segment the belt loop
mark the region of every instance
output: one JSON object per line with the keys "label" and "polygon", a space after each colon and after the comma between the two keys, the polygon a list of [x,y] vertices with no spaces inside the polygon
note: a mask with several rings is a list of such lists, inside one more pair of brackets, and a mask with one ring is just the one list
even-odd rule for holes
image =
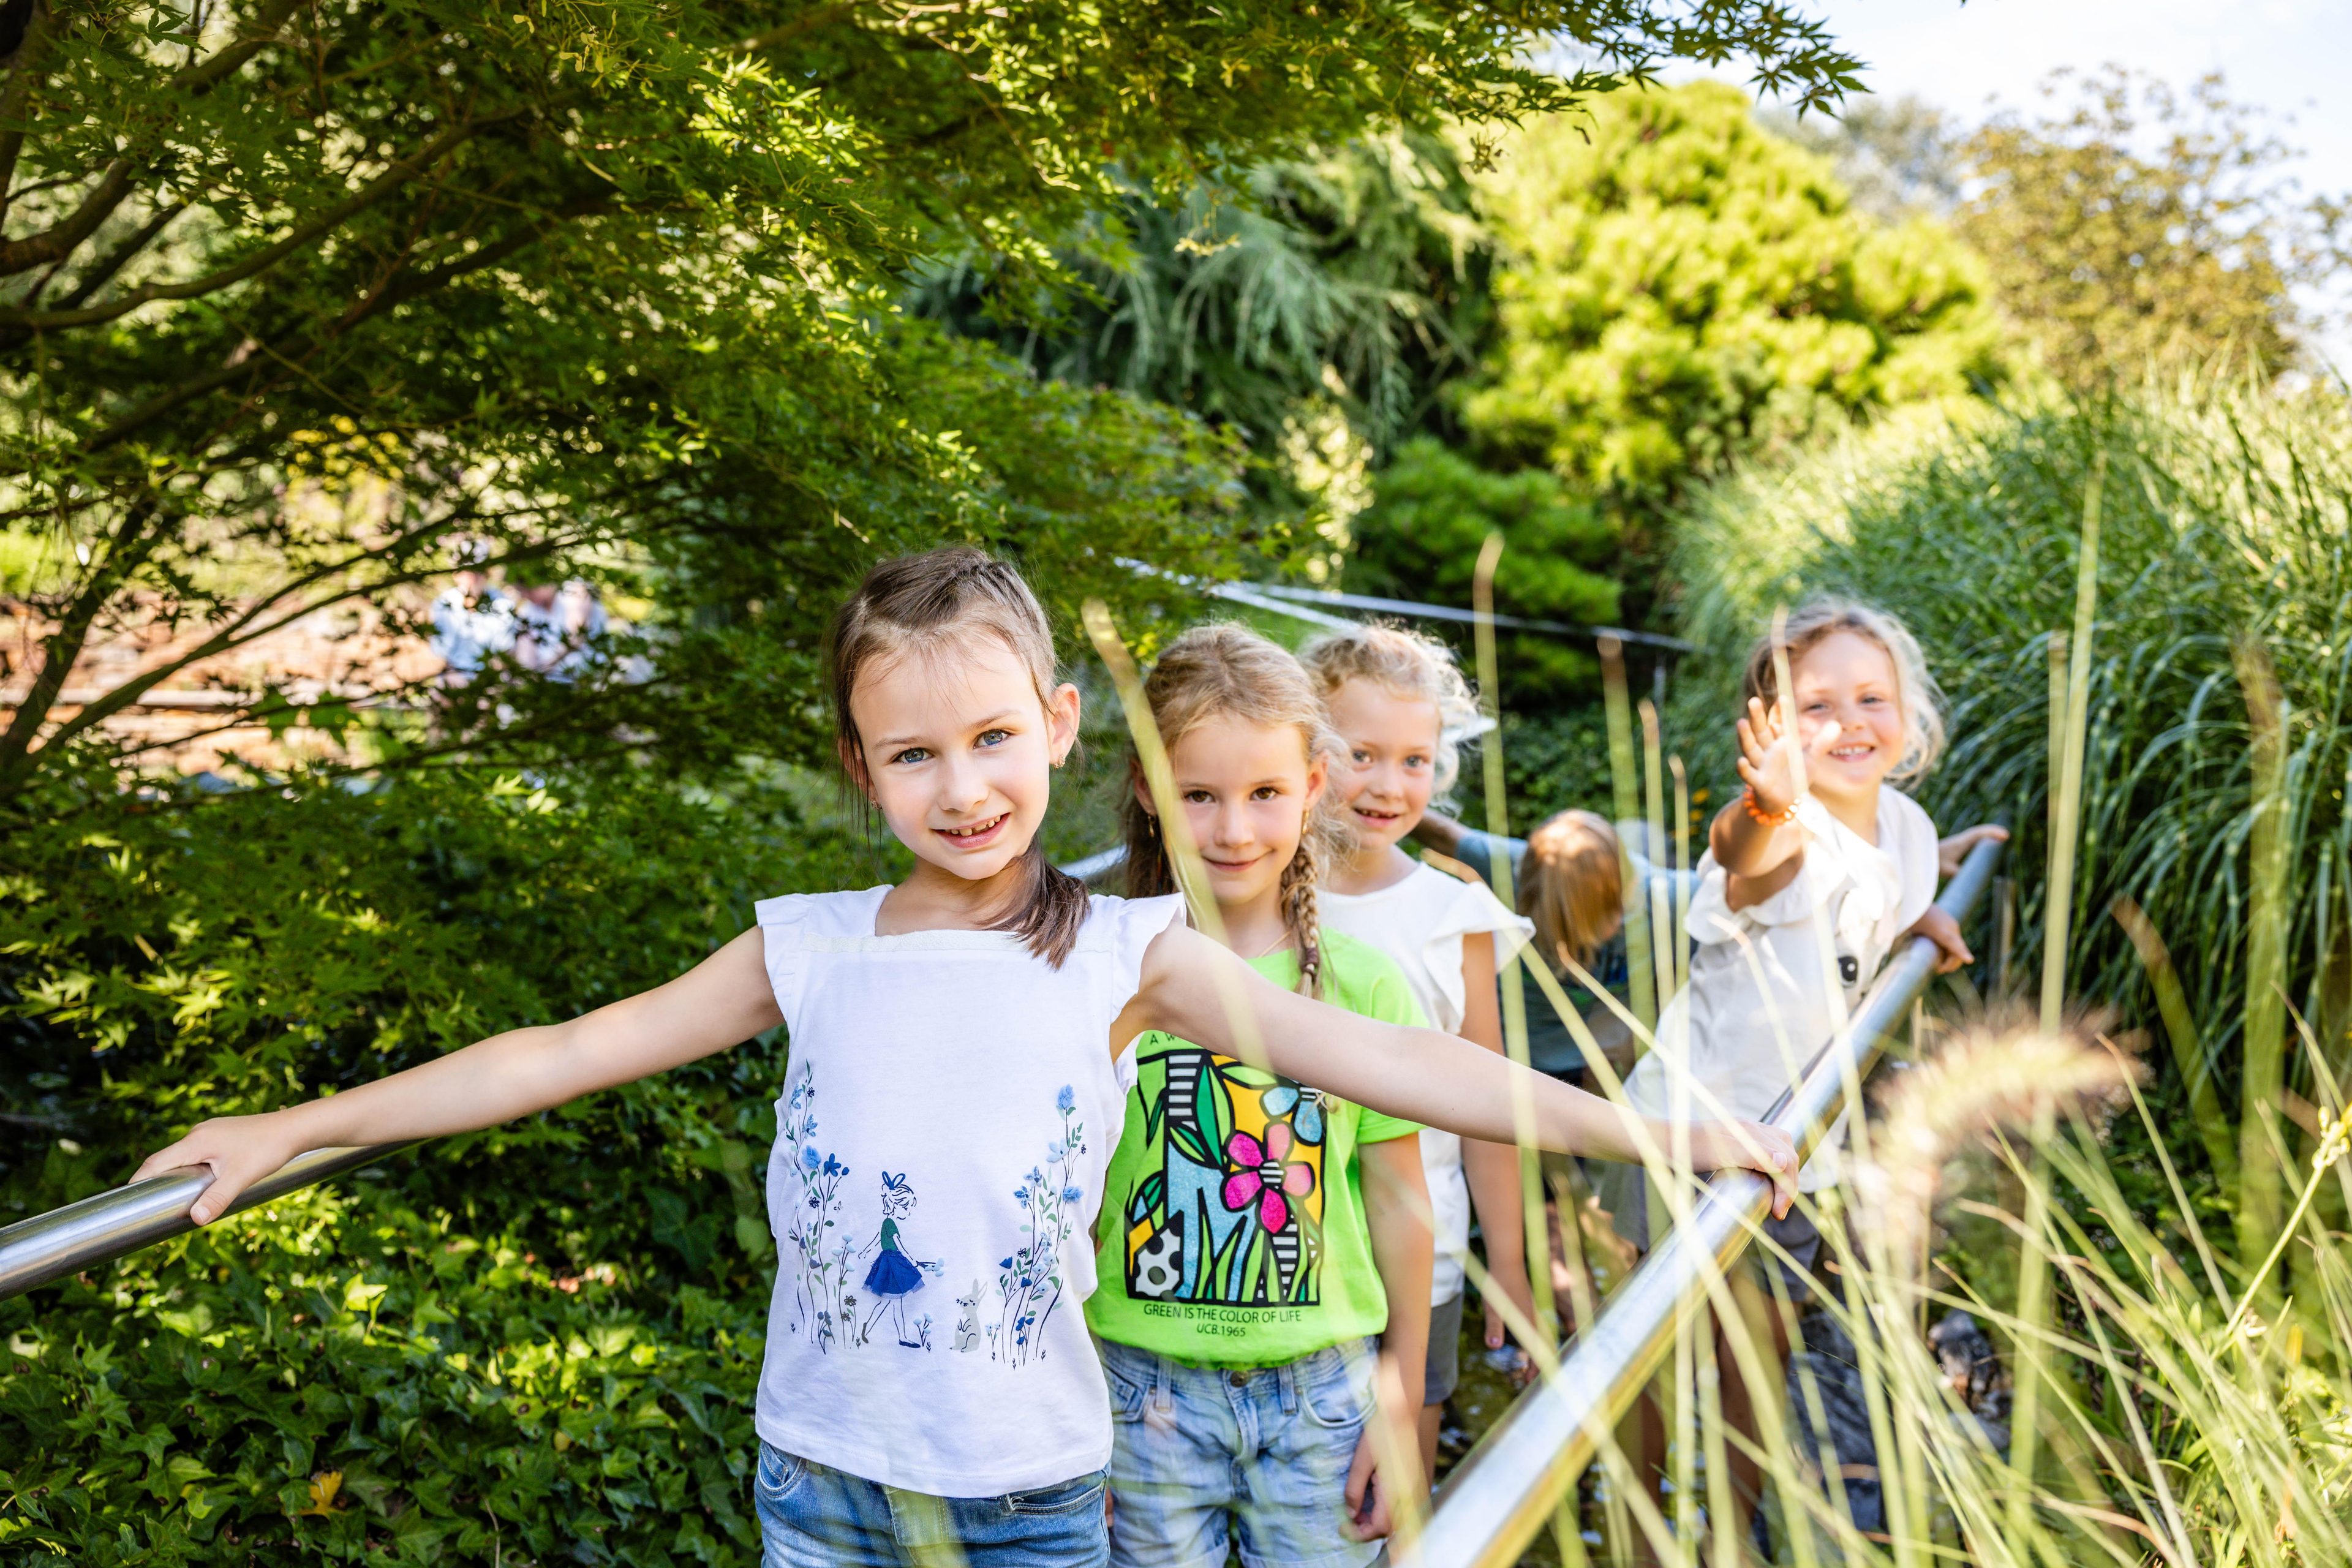
{"label": "belt loop", "polygon": [[1295,1418],[1298,1414],[1305,1392],[1306,1369],[1314,1358],[1310,1356],[1295,1360],[1283,1365],[1278,1379],[1281,1407],[1286,1419]]}
{"label": "belt loop", "polygon": [[1163,1417],[1172,1415],[1174,1408],[1174,1383],[1177,1369],[1172,1358],[1154,1353],[1151,1397],[1158,1411]]}

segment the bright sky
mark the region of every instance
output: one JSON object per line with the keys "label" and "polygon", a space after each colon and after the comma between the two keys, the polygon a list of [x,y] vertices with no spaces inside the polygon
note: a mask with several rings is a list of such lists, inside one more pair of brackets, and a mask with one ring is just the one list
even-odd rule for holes
{"label": "bright sky", "polygon": [[2352,99],[2344,94],[2344,70],[2352,64],[2352,5],[2344,0],[1813,0],[1809,6],[1849,49],[1868,62],[1867,85],[1883,95],[1916,94],[1974,119],[1990,99],[2019,106],[2032,100],[2037,83],[2059,67],[2095,68],[2113,61],[2184,85],[2210,70],[2224,73],[2231,96],[2296,119],[2290,139],[2309,150],[2305,183],[2320,189],[2352,187]]}
{"label": "bright sky", "polygon": [[[1806,0],[1803,8],[1823,18],[1842,44],[1866,62],[1865,85],[1885,96],[1917,95],[1971,121],[1983,117],[1990,100],[2021,108],[2035,102],[2037,84],[2061,66],[2086,69],[2115,62],[2184,87],[2210,70],[2222,72],[2230,97],[2294,119],[2283,139],[2307,151],[2295,172],[2309,194],[2352,191],[2352,100],[2344,80],[2352,61],[2352,0]],[[2352,362],[2352,330],[2340,319],[2326,345],[2340,366]]]}

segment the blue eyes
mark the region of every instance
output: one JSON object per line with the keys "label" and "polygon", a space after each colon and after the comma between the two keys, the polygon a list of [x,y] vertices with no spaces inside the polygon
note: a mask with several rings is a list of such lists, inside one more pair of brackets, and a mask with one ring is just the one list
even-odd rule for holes
{"label": "blue eyes", "polygon": [[[932,759],[934,753],[929,747],[908,747],[891,755],[888,760],[891,764],[916,765]],[[973,744],[977,748],[997,746],[1013,738],[1013,731],[999,728],[984,731],[975,738]]]}

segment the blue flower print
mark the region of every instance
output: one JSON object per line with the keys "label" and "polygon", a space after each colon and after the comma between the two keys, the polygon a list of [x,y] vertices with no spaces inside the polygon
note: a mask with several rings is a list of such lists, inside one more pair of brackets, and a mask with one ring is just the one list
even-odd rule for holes
{"label": "blue flower print", "polygon": [[1048,1142],[1044,1159],[1018,1181],[1012,1194],[1021,1208],[1021,1231],[1029,1240],[999,1263],[997,1315],[987,1330],[992,1358],[1018,1366],[1046,1353],[1044,1331],[1065,1293],[1064,1250],[1079,1232],[1084,1190],[1076,1179],[1075,1160],[1086,1148],[1083,1125],[1077,1119],[1075,1088],[1065,1084],[1055,1096],[1062,1124],[1061,1136]]}
{"label": "blue flower print", "polygon": [[1288,1114],[1298,1139],[1304,1142],[1318,1143],[1323,1141],[1324,1119],[1319,1090],[1303,1090],[1298,1086],[1285,1084],[1265,1090],[1262,1098],[1263,1108],[1270,1119],[1278,1120]]}
{"label": "blue flower print", "polygon": [[859,1341],[848,1290],[846,1242],[838,1250],[829,1247],[842,1206],[839,1189],[850,1168],[835,1155],[821,1152],[813,1140],[819,1121],[814,1110],[818,1091],[805,1068],[793,1083],[779,1129],[779,1166],[803,1184],[798,1214],[779,1237],[787,1250],[781,1266],[793,1277],[793,1330],[805,1335],[823,1351],[835,1343],[853,1344]]}

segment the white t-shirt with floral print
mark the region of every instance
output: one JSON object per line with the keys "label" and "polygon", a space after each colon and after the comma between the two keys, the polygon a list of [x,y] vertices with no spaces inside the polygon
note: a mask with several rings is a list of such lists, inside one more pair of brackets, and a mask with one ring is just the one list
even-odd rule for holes
{"label": "white t-shirt with floral print", "polygon": [[1095,899],[1072,953],[1054,969],[1011,933],[951,930],[877,936],[875,921],[887,887],[772,899],[757,905],[769,975],[790,1033],[790,1061],[766,1187],[780,1259],[756,1413],[760,1436],[789,1453],[888,1486],[937,1496],[978,1497],[1036,1489],[1103,1468],[1112,1448],[1107,1392],[1081,1307],[1096,1283],[1091,1230],[1133,1072],[1132,1051],[1115,1065],[1108,1046],[1114,1019],[1138,989],[1143,954],[1153,937],[1182,918],[1181,899]]}

